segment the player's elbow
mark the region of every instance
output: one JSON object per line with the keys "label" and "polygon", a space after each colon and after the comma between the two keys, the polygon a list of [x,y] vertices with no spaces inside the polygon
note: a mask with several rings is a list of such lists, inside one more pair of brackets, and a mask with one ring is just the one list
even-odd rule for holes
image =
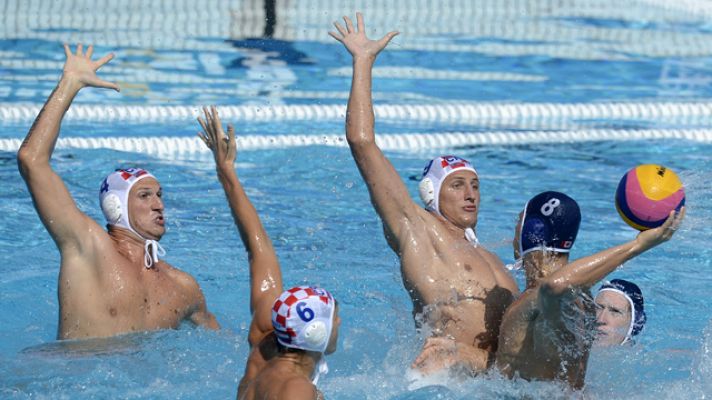
{"label": "player's elbow", "polygon": [[19,171],[22,176],[25,177],[32,171],[32,168],[35,163],[36,158],[34,154],[26,148],[21,147],[17,153],[17,162]]}
{"label": "player's elbow", "polygon": [[211,313],[209,313],[209,318],[205,326],[208,329],[216,331],[221,329],[221,327],[215,316]]}
{"label": "player's elbow", "polygon": [[350,148],[357,150],[369,147],[375,145],[375,139],[373,134],[369,135],[364,132],[364,131],[356,129],[347,131],[347,142]]}

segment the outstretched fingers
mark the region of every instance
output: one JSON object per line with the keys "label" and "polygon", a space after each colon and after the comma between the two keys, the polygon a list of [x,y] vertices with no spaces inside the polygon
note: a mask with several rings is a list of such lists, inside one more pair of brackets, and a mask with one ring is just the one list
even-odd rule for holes
{"label": "outstretched fingers", "polygon": [[[114,58],[114,53],[110,53],[94,62],[97,70]],[[90,48],[93,53],[93,48],[92,50],[90,46]]]}
{"label": "outstretched fingers", "polygon": [[225,139],[228,147],[228,157],[233,159],[236,158],[236,151],[237,153],[236,146],[235,130],[233,126],[234,125],[228,124],[228,130],[227,134],[228,137]]}
{"label": "outstretched fingers", "polygon": [[118,92],[120,92],[120,87],[115,83],[99,79],[91,84],[97,87],[112,89]]}
{"label": "outstretched fingers", "polygon": [[358,12],[356,13],[357,21],[357,26],[358,32],[365,32],[365,26],[362,13]]}
{"label": "outstretched fingers", "polygon": [[[101,79],[97,79],[93,84],[94,86],[116,90],[117,92],[120,91],[119,86],[115,83],[107,81]],[[93,63],[94,70],[97,70],[114,58],[114,53],[109,53],[103,57]],[[90,45],[87,50],[86,57],[89,61],[93,52],[93,47],[94,46]]]}
{"label": "outstretched fingers", "polygon": [[[347,36],[348,32],[347,31],[340,23],[335,21],[334,23],[333,23],[338,32],[340,33],[342,38],[346,36]],[[339,40],[338,36],[335,33],[331,32],[329,33],[331,34]]]}
{"label": "outstretched fingers", "polygon": [[213,125],[215,127],[219,128],[223,125],[221,125],[221,121],[219,117],[217,108],[213,105],[212,107],[211,105],[211,113]]}
{"label": "outstretched fingers", "polygon": [[215,143],[217,138],[217,134],[215,131],[215,127],[212,120],[212,117],[208,108],[207,107],[203,107],[203,111],[205,119],[205,124],[204,129],[206,129],[206,133],[208,134],[211,141]]}
{"label": "outstretched fingers", "polygon": [[397,31],[391,31],[378,41],[379,45],[381,48],[385,48],[392,39],[400,33]]}
{"label": "outstretched fingers", "polygon": [[210,131],[207,127],[207,125],[205,121],[199,116],[198,116],[197,120],[201,127],[202,127],[203,131],[199,133],[199,136],[209,148],[211,148],[211,144]]}
{"label": "outstretched fingers", "polygon": [[343,36],[341,36],[335,32],[331,31],[329,31],[328,34],[336,40],[343,43]]}
{"label": "outstretched fingers", "polygon": [[233,125],[229,124],[228,124],[227,128],[228,126],[227,138],[225,138],[226,141],[231,144],[235,143],[236,139],[235,138],[235,130]]}
{"label": "outstretched fingers", "polygon": [[355,31],[353,24],[351,20],[348,16],[345,16],[343,17],[347,30],[348,33],[354,33]]}
{"label": "outstretched fingers", "polygon": [[[210,149],[211,148],[210,143],[208,139],[205,135],[203,131],[200,131],[196,133],[200,140]],[[198,118],[199,122],[202,122],[199,117]]]}

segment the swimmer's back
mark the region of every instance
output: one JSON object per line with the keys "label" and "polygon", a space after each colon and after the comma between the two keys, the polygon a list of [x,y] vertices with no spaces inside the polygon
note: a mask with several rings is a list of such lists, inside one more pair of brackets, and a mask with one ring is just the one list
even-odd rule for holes
{"label": "swimmer's back", "polygon": [[251,348],[246,364],[244,374],[240,381],[238,388],[238,399],[242,399],[247,388],[265,368],[268,362],[279,354],[276,337],[273,332],[269,332]]}
{"label": "swimmer's back", "polygon": [[[528,289],[506,312],[500,330],[499,347],[496,357],[496,365],[505,375],[512,376],[516,373],[519,377],[529,380],[565,380],[574,388],[579,389],[583,387],[590,342],[582,334],[585,330],[584,322],[591,311],[587,307],[583,307],[577,302],[561,302],[575,308],[568,312],[562,312],[557,319],[546,319],[538,309],[538,289]],[[565,323],[563,314],[569,315],[569,321]],[[575,327],[578,334],[571,331],[569,327]]]}
{"label": "swimmer's back", "polygon": [[294,373],[287,368],[268,368],[261,372],[252,382],[247,384],[242,395],[238,397],[238,400],[260,400],[264,399],[285,400],[310,400],[323,399],[322,393],[307,379]]}
{"label": "swimmer's back", "polygon": [[253,347],[248,357],[244,375],[238,386],[238,400],[273,399],[277,400],[286,399],[302,400],[300,399],[323,399],[322,395],[313,384],[296,370],[294,365],[284,364],[277,365],[275,361],[279,352],[276,337],[273,332],[269,332],[257,345]]}

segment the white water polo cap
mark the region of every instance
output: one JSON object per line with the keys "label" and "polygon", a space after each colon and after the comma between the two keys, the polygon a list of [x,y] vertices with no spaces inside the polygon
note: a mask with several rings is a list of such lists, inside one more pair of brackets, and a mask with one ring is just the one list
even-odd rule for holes
{"label": "white water polo cap", "polygon": [[304,286],[297,286],[283,292],[275,302],[272,309],[272,322],[278,342],[285,347],[323,353],[327,348],[332,331],[335,308],[335,301],[330,293],[323,288]]}
{"label": "white water polo cap", "polygon": [[[432,211],[442,216],[439,206],[439,196],[443,182],[451,174],[462,170],[471,171],[477,176],[477,172],[469,161],[459,157],[450,155],[433,158],[424,168],[419,187],[419,194],[427,210]],[[465,231],[465,236],[468,241],[474,245],[478,245],[479,242],[473,229],[468,227]]]}
{"label": "white water polo cap", "polygon": [[106,177],[103,181],[100,190],[100,203],[102,211],[108,224],[127,229],[145,241],[145,266],[150,269],[154,263],[158,261],[158,255],[162,256],[166,253],[157,241],[144,238],[131,225],[129,221],[128,206],[128,199],[131,188],[138,182],[143,179],[151,177],[156,178],[146,170],[138,168],[127,168],[125,169],[118,169]]}
{"label": "white water polo cap", "polygon": [[441,215],[439,207],[439,196],[442,184],[448,175],[463,170],[467,170],[471,171],[477,175],[477,172],[469,161],[456,156],[447,155],[432,159],[424,168],[419,187],[419,192],[421,199],[425,205],[426,209],[433,211]]}

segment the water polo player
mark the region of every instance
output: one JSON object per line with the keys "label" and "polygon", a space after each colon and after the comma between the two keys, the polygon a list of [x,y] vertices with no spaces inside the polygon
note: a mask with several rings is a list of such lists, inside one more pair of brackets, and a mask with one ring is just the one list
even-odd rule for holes
{"label": "water polo player", "polygon": [[346,117],[346,137],[354,159],[370,193],[372,203],[383,223],[387,242],[393,251],[399,256],[404,284],[413,301],[413,314],[421,314],[432,335],[413,365],[425,373],[448,367],[450,358],[444,358],[442,352],[428,350],[435,344],[449,345],[471,356],[461,358],[468,361],[470,370],[483,370],[489,365],[496,350],[499,325],[504,311],[518,293],[517,285],[498,257],[477,243],[475,231],[480,203],[480,182],[477,172],[467,160],[453,156],[439,157],[431,161],[426,168],[419,188],[428,210],[415,203],[397,172],[376,143],[371,93],[373,65],[377,56],[398,32],[391,32],[379,40],[367,39],[362,15],[357,12],[357,26],[344,16],[345,27],[335,22],[337,32],[330,32],[331,36],[343,44],[353,57],[353,77]]}
{"label": "water polo player", "polygon": [[583,294],[607,275],[628,260],[670,239],[684,217],[684,206],[679,213],[671,212],[663,226],[642,232],[633,240],[569,263],[569,252],[575,241],[581,216],[577,203],[565,194],[557,192],[544,192],[532,198],[526,205],[515,231],[515,258],[521,258],[526,275],[527,289],[510,307],[504,315],[500,333],[496,365],[506,375],[512,377],[517,376],[529,380],[559,380],[567,382],[573,389],[581,389],[584,384],[587,362],[593,336],[587,326],[594,319],[595,309]]}
{"label": "water polo player", "polygon": [[183,319],[211,329],[219,328],[217,321],[207,309],[204,297],[195,279],[158,258],[164,254],[158,242],[165,232],[161,186],[151,174],[141,169],[123,169],[110,174],[102,183],[100,191],[101,206],[107,221],[108,233],[100,225],[78,209],[62,180],[49,163],[59,133],[60,125],[75,96],[86,86],[119,90],[118,85],[100,79],[96,74],[97,70],[112,59],[111,55],[92,61],[93,46],[89,46],[85,55],[81,43],[74,54],[65,44],[66,61],[61,79],[34,122],[18,152],[18,166],[31,194],[37,213],[59,249],[61,256],[58,290],[59,308],[58,339],[71,339],[111,336],[124,333],[178,327]]}
{"label": "water polo player", "polygon": [[322,397],[316,387],[319,377],[328,371],[324,355],[335,352],[340,322],[336,301],[328,291],[318,287],[300,286],[283,291],[281,268],[271,241],[261,222],[255,209],[244,191],[235,171],[236,145],[233,126],[228,126],[228,137],[224,133],[217,110],[213,107],[210,111],[204,108],[205,120],[198,118],[204,132],[198,134],[213,153],[218,177],[223,188],[249,259],[250,269],[250,308],[252,315],[248,339],[251,350],[247,360],[244,374],[238,386],[238,399],[314,399]]}
{"label": "water polo player", "polygon": [[647,320],[642,292],[635,283],[621,279],[615,279],[604,283],[599,290],[595,298],[596,308],[596,321],[598,325],[598,334],[595,344],[601,346],[614,346],[633,342],[633,338],[641,332]]}

